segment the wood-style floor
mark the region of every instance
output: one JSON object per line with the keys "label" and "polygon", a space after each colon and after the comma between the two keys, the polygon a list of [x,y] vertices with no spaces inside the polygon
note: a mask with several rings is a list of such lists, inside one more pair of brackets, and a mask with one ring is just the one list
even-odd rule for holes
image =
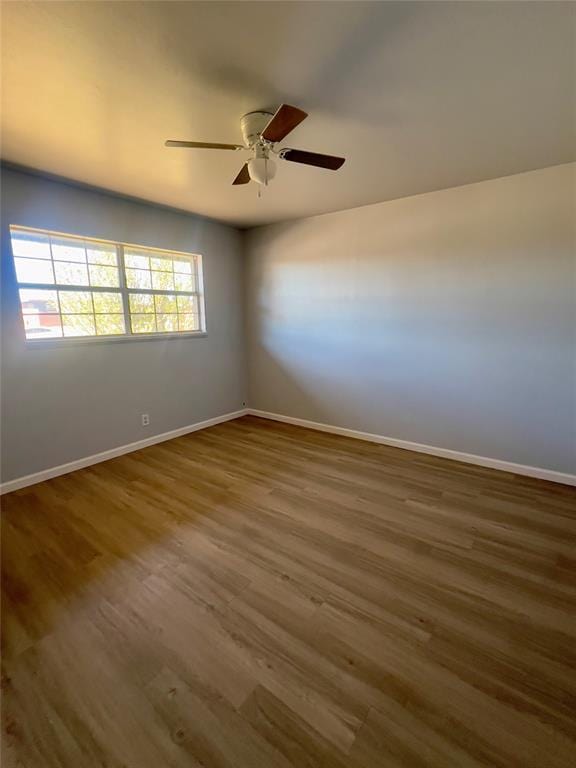
{"label": "wood-style floor", "polygon": [[576,759],[576,494],[574,489],[336,436],[246,417],[13,493],[5,498],[2,525],[4,665],[3,689],[4,765],[31,768],[261,768],[496,767],[538,768],[575,766]]}

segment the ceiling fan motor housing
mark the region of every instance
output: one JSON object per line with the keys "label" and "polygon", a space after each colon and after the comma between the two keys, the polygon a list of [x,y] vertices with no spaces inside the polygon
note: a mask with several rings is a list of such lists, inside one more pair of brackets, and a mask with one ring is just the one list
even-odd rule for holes
{"label": "ceiling fan motor housing", "polygon": [[271,112],[255,111],[244,115],[241,119],[241,129],[245,145],[251,147],[258,142],[260,135],[270,121],[273,115]]}

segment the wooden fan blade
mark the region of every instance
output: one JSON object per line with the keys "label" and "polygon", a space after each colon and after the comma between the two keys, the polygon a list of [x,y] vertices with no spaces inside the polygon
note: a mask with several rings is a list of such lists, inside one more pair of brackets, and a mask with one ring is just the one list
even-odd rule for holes
{"label": "wooden fan blade", "polygon": [[171,147],[198,148],[220,149],[225,150],[235,150],[245,148],[241,145],[220,143],[204,142],[181,141],[171,140],[167,140],[164,146]]}
{"label": "wooden fan blade", "polygon": [[286,136],[309,115],[307,113],[291,105],[282,104],[278,109],[267,125],[262,133],[262,137],[267,140],[274,143],[280,141]]}
{"label": "wooden fan blade", "polygon": [[234,185],[246,184],[250,182],[250,177],[247,164],[244,164],[240,171],[232,183]]}
{"label": "wooden fan blade", "polygon": [[337,171],[344,163],[345,159],[334,156],[294,149],[287,149],[282,151],[280,156],[284,159],[289,161]]}

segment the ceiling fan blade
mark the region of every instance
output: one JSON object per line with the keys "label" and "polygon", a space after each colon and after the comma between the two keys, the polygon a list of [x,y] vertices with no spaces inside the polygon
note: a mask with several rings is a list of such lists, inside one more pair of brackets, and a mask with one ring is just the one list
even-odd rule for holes
{"label": "ceiling fan blade", "polygon": [[167,140],[164,146],[171,147],[198,148],[220,149],[225,150],[234,150],[243,149],[245,148],[241,145],[220,143],[204,142],[180,141],[172,140]]}
{"label": "ceiling fan blade", "polygon": [[344,163],[345,159],[334,156],[294,149],[285,149],[280,154],[281,158],[289,161],[337,171]]}
{"label": "ceiling fan blade", "polygon": [[282,140],[286,136],[309,115],[307,113],[291,105],[282,104],[278,109],[267,125],[262,133],[262,137],[268,141],[275,143]]}
{"label": "ceiling fan blade", "polygon": [[232,183],[233,185],[237,185],[246,184],[250,182],[250,177],[247,163],[245,163],[236,177]]}

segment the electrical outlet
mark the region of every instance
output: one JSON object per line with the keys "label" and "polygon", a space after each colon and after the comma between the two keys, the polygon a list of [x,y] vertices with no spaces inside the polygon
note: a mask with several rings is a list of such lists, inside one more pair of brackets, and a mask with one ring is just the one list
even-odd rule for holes
{"label": "electrical outlet", "polygon": [[141,418],[142,426],[149,426],[150,423],[150,419],[149,414],[142,414]]}

